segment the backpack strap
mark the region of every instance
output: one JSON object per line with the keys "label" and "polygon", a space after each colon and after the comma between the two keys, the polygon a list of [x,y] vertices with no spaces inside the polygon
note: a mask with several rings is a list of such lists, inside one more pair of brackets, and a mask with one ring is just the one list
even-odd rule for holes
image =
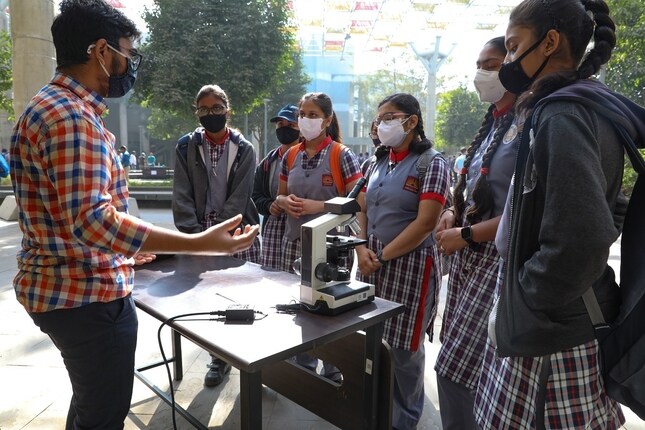
{"label": "backpack strap", "polygon": [[342,151],[345,147],[344,145],[338,142],[333,141],[331,145],[330,154],[330,166],[332,177],[337,189],[339,196],[345,196],[345,185],[343,176],[342,172],[341,163]]}
{"label": "backpack strap", "polygon": [[422,184],[424,180],[429,166],[433,159],[438,155],[441,154],[433,148],[429,148],[421,154],[418,160],[417,159],[416,167],[419,178],[419,183]]}
{"label": "backpack strap", "polygon": [[[332,141],[330,151],[330,166],[332,177],[337,189],[339,196],[345,196],[345,186],[342,172],[341,163],[342,151],[345,146],[338,142]],[[296,146],[289,148],[285,154],[287,166],[289,171],[291,170],[298,154],[298,149],[300,145],[296,145]]]}

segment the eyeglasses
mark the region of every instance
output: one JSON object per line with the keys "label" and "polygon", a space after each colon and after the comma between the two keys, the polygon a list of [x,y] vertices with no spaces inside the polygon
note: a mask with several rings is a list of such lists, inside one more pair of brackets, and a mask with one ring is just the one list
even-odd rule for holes
{"label": "eyeglasses", "polygon": [[217,104],[210,107],[202,106],[203,107],[198,107],[196,111],[195,112],[198,117],[202,117],[210,114],[219,115],[225,114],[227,111],[227,107],[223,105],[219,104]]}
{"label": "eyeglasses", "polygon": [[387,125],[391,125],[393,120],[396,119],[403,118],[407,118],[411,116],[410,114],[402,113],[385,113],[382,117],[378,117],[378,116],[373,120],[377,127],[382,122],[386,124]]}
{"label": "eyeglasses", "polygon": [[118,49],[114,47],[108,43],[107,46],[114,51],[128,60],[131,64],[133,71],[136,71],[139,67],[141,63],[143,56],[135,49],[129,49],[129,56],[121,52],[121,46],[118,46]]}

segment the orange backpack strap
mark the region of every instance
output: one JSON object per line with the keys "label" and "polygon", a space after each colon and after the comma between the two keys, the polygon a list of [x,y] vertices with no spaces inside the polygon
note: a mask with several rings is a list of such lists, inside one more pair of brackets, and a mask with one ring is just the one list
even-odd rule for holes
{"label": "orange backpack strap", "polygon": [[293,165],[298,154],[298,149],[300,145],[298,144],[288,149],[285,155],[287,160],[287,167],[289,171],[292,169]]}
{"label": "orange backpack strap", "polygon": [[342,171],[341,164],[342,151],[345,147],[344,145],[338,142],[333,141],[331,145],[330,154],[330,166],[332,177],[337,189],[339,196],[346,196],[344,179]]}

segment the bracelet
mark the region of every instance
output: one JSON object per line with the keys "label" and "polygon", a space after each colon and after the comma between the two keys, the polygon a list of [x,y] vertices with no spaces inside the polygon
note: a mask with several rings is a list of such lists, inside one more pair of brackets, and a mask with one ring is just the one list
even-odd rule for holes
{"label": "bracelet", "polygon": [[376,257],[380,264],[383,265],[387,262],[386,261],[382,259],[382,250],[381,250],[376,253]]}
{"label": "bracelet", "polygon": [[455,213],[453,209],[451,208],[446,208],[441,211],[440,216],[441,217],[443,216],[445,212],[449,211],[454,215]]}

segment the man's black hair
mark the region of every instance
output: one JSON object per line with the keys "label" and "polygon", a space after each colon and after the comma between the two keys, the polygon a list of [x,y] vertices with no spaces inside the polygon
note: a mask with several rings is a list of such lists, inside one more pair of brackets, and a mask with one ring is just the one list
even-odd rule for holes
{"label": "man's black hair", "polygon": [[121,12],[108,4],[103,0],[63,0],[60,4],[60,14],[56,16],[51,27],[51,31],[56,51],[57,63],[57,68],[67,67],[86,63],[89,57],[87,52],[89,45],[102,38],[106,39],[110,45],[118,49],[120,38],[137,38],[141,35],[134,23]]}

